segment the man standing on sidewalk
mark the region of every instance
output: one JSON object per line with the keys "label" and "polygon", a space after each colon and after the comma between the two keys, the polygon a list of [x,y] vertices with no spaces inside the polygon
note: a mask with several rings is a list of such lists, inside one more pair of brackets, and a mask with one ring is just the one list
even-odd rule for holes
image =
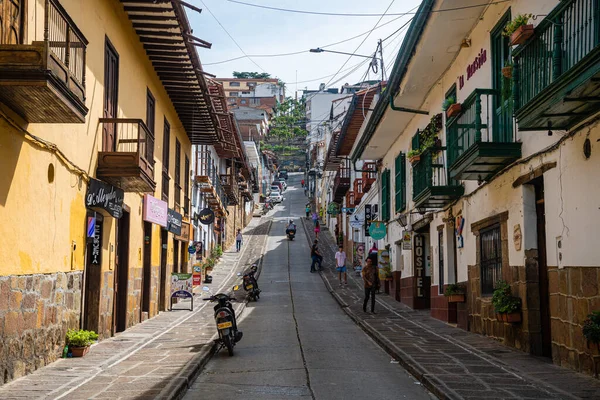
{"label": "man standing on sidewalk", "polygon": [[370,296],[371,300],[371,313],[375,314],[375,292],[377,288],[378,280],[377,273],[376,269],[373,264],[373,260],[371,258],[367,258],[365,266],[362,271],[362,276],[364,284],[365,297],[363,305],[363,311],[367,313],[367,306]]}
{"label": "man standing on sidewalk", "polygon": [[339,248],[338,253],[337,251],[335,255],[337,266],[337,270],[339,274],[339,278],[340,286],[342,286],[342,273],[344,277],[344,284],[347,285],[347,281],[346,262],[346,255],[344,251],[343,250],[343,246],[340,245]]}
{"label": "man standing on sidewalk", "polygon": [[315,239],[314,243],[311,249],[311,254],[312,262],[310,272],[316,272],[315,265],[318,264],[320,271],[322,268],[322,261],[323,257],[320,254],[320,253],[318,249],[318,240]]}

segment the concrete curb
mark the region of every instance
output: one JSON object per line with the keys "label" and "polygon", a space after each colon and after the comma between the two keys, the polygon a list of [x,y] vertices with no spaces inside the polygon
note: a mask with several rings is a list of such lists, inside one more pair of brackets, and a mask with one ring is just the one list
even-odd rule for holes
{"label": "concrete curb", "polygon": [[[196,356],[191,360],[187,364],[176,377],[174,377],[171,381],[161,392],[157,399],[176,400],[182,399],[187,391],[195,381],[208,363],[217,352],[220,346],[213,338],[211,341],[204,346]],[[241,317],[249,301],[248,295],[246,295],[240,309],[236,311],[236,318]],[[262,270],[263,261],[264,257],[262,255],[258,263],[257,280]],[[272,219],[268,221],[267,235],[272,226]],[[262,252],[264,256],[264,248],[267,242],[265,241]],[[239,269],[239,260],[237,266]]]}
{"label": "concrete curb", "polygon": [[[351,310],[349,306],[333,289],[332,285],[321,270],[319,274],[333,298],[337,301],[343,311],[370,337],[387,353],[391,356],[426,388],[441,400],[459,400],[462,398],[452,396],[447,393],[441,388],[437,386],[434,382],[418,364],[411,362],[410,357],[406,357],[403,352],[399,349],[379,332],[371,327],[361,318],[356,313]],[[310,245],[312,240],[303,218],[302,223]]]}

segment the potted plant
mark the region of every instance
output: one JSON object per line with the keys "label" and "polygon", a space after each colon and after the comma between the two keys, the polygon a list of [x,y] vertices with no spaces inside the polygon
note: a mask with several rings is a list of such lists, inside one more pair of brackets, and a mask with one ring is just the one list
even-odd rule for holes
{"label": "potted plant", "polygon": [[493,293],[492,300],[496,315],[498,321],[513,323],[521,322],[521,299],[517,297],[512,296],[510,286],[507,282],[500,280],[496,283],[496,287]]}
{"label": "potted plant", "polygon": [[442,110],[446,112],[446,118],[448,119],[460,113],[462,109],[462,107],[460,103],[456,103],[456,100],[454,96],[449,96],[451,97],[446,98],[442,105]]}
{"label": "potted plant", "polygon": [[502,75],[506,78],[511,79],[512,77],[513,65],[510,61],[506,63],[502,69]]}
{"label": "potted plant", "polygon": [[410,150],[407,155],[410,163],[414,165],[420,161],[420,156],[421,152],[420,149],[415,149],[417,150]]}
{"label": "potted plant", "polygon": [[81,330],[83,329],[75,330],[71,329],[67,331],[66,338],[66,343],[68,346],[69,351],[72,355],[72,357],[82,357],[88,352],[90,347],[98,338],[98,334],[93,331]]}
{"label": "potted plant", "polygon": [[444,291],[444,296],[448,298],[448,303],[461,303],[465,302],[466,292],[465,294],[465,289],[463,286],[456,283],[446,285],[445,293]]}
{"label": "potted plant", "polygon": [[528,40],[534,33],[534,29],[532,24],[528,24],[529,20],[532,18],[533,14],[519,14],[511,21],[505,26],[503,34],[505,36],[510,37],[511,45],[518,45],[522,44]]}
{"label": "potted plant", "polygon": [[589,348],[591,344],[595,344],[596,346],[600,346],[600,311],[594,311],[588,315],[586,320],[584,321],[582,329],[583,336],[586,338],[588,347]]}

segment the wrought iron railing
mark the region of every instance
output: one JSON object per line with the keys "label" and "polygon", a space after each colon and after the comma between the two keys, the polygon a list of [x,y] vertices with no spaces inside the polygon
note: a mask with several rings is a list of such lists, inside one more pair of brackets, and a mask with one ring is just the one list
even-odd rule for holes
{"label": "wrought iron railing", "polygon": [[424,151],[420,156],[420,161],[413,166],[413,200],[418,198],[429,188],[436,186],[448,186],[448,176],[445,165],[445,147],[441,147],[437,148],[431,148]]}
{"label": "wrought iron railing", "polygon": [[448,164],[450,168],[473,144],[484,142],[496,142],[501,143],[514,142],[512,113],[502,108],[511,106],[509,98],[503,104],[496,91],[491,89],[475,89],[462,104],[462,110],[460,114],[450,119],[446,124],[448,155]]}
{"label": "wrought iron railing", "polygon": [[100,118],[99,121],[103,126],[103,130],[108,130],[111,134],[104,134],[104,140],[103,147],[106,152],[131,153],[137,153],[140,160],[140,166],[149,168],[152,172],[154,168],[154,135],[147,127],[143,120],[139,119]]}
{"label": "wrought iron railing", "polygon": [[84,93],[85,91],[86,47],[88,43],[84,36],[64,9],[57,0],[46,0],[45,4],[44,41],[47,45],[54,60],[63,65],[69,72],[70,79],[71,77]]}
{"label": "wrought iron railing", "polygon": [[594,50],[600,43],[600,8],[597,0],[562,0],[535,29],[534,34],[527,42],[517,48],[513,53],[515,62],[513,74],[514,84],[515,108],[520,109]]}

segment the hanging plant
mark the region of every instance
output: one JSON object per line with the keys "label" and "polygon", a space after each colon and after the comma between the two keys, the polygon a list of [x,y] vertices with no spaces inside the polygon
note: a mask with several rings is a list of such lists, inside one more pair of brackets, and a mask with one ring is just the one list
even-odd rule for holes
{"label": "hanging plant", "polygon": [[518,45],[522,44],[526,41],[533,35],[534,31],[533,25],[528,24],[529,20],[534,16],[531,14],[519,14],[510,22],[505,26],[503,33],[504,36],[510,37],[511,45]]}

